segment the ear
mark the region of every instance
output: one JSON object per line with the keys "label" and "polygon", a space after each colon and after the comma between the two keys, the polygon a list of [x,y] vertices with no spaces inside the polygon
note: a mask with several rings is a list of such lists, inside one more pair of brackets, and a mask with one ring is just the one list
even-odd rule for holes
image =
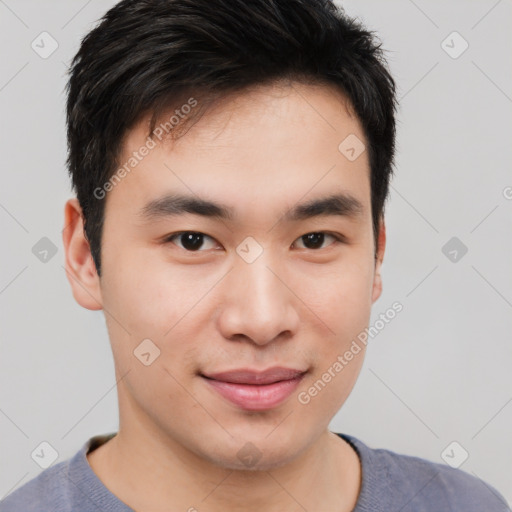
{"label": "ear", "polygon": [[374,303],[380,296],[382,292],[382,287],[381,268],[383,260],[386,243],[386,231],[384,219],[382,216],[379,223],[378,247],[376,260],[375,266],[373,286],[372,295],[372,303]]}
{"label": "ear", "polygon": [[98,310],[102,309],[102,300],[100,284],[100,279],[97,273],[88,242],[85,236],[83,217],[81,208],[77,198],[72,198],[66,202],[64,211],[65,221],[64,228],[62,232],[63,242],[65,253],[65,268],[67,277],[72,289],[73,296],[78,303],[83,307],[90,310]]}

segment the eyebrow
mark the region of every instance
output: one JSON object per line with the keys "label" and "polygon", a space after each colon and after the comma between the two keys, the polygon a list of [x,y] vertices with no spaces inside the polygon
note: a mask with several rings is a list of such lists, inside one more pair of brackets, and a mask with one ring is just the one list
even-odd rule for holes
{"label": "eyebrow", "polygon": [[[146,222],[187,214],[192,214],[215,219],[234,221],[236,216],[232,207],[216,203],[210,200],[194,196],[179,194],[167,194],[160,198],[152,200],[140,210],[139,217]],[[321,216],[341,216],[351,218],[362,216],[364,212],[363,204],[355,197],[347,193],[338,193],[304,202],[296,205],[283,214],[283,220],[287,222],[299,221]]]}

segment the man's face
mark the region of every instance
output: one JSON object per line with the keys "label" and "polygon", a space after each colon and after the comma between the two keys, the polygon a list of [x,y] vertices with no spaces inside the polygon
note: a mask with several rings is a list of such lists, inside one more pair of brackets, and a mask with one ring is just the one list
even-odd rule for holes
{"label": "man's face", "polygon": [[[263,468],[289,461],[310,446],[323,432],[351,392],[363,363],[364,349],[332,377],[332,367],[369,323],[371,305],[380,295],[380,279],[375,264],[371,214],[370,173],[367,151],[351,162],[337,147],[350,135],[366,140],[359,121],[348,113],[339,94],[328,88],[295,84],[292,88],[265,87],[246,92],[208,113],[181,138],[165,145],[159,143],[130,173],[107,194],[102,245],[102,276],[98,286],[114,355],[120,400],[121,430],[145,433],[223,467],[246,468],[238,450],[254,450],[261,458],[254,467]],[[299,379],[263,388],[209,381],[205,376],[239,369],[260,372],[277,366],[305,372]],[[231,219],[191,213],[172,214],[168,205],[150,209],[145,206],[170,194],[211,201],[232,210]],[[344,214],[291,215],[299,205],[339,194],[352,198]],[[146,143],[147,124],[141,123],[127,134],[120,165]],[[331,379],[316,394],[307,392],[331,367]]]}

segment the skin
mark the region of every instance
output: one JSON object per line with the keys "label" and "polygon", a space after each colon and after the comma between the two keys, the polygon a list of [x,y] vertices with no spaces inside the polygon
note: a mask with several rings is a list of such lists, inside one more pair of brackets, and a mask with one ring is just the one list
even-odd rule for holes
{"label": "skin", "polygon": [[[385,227],[382,219],[376,261],[371,216],[370,173],[367,151],[351,163],[337,148],[350,133],[365,141],[363,129],[340,92],[327,86],[296,84],[261,86],[224,99],[174,142],[160,143],[107,195],[102,246],[102,277],[97,275],[84,234],[80,206],[75,198],[66,202],[64,240],[67,274],[76,301],[87,309],[104,311],[115,363],[120,415],[119,432],[112,440],[88,454],[89,464],[108,489],[135,510],[266,511],[327,510],[352,511],[360,491],[361,471],[358,456],[349,444],[328,430],[328,425],[352,391],[363,363],[365,348],[306,406],[297,401],[298,394],[310,388],[369,324],[371,308],[382,292],[380,272],[385,245]],[[214,391],[197,372],[216,372],[239,368],[266,369],[277,365],[309,370],[295,392],[280,406],[259,412],[241,410]],[[191,214],[144,223],[138,215],[144,204],[168,191],[192,194],[234,207],[236,220],[222,221]],[[360,217],[327,216],[287,223],[281,220],[282,214],[299,202],[328,195],[335,191],[349,192],[364,205]],[[121,163],[146,141],[147,118],[127,132]],[[192,231],[206,234],[200,252],[183,249],[183,239],[164,242],[165,236],[181,231]],[[150,366],[144,366],[132,353],[145,338],[151,339],[162,353]],[[263,253],[250,264],[238,255],[236,247],[250,235],[263,247]],[[236,455],[248,441],[257,447],[262,457],[249,470]],[[345,235],[343,244],[327,234],[320,248],[312,248],[302,236],[319,231]]]}

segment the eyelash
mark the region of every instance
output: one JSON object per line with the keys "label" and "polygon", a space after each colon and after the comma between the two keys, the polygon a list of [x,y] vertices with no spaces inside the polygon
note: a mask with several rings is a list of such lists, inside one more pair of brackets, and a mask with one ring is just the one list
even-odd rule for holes
{"label": "eyelash", "polygon": [[[311,251],[317,252],[333,245],[337,245],[341,243],[346,243],[346,239],[343,235],[339,234],[332,233],[327,231],[313,231],[300,236],[295,240],[298,240],[307,235],[312,234],[324,234],[330,236],[335,239],[335,242],[326,247],[318,249],[309,249]],[[169,243],[173,243],[173,240],[184,234],[195,234],[202,235],[212,240],[216,240],[205,233],[194,231],[181,231],[168,235],[163,241],[164,244]],[[189,253],[196,253],[205,252],[205,250],[201,250],[193,251],[177,246],[181,249]],[[306,247],[305,250],[308,250]]]}

